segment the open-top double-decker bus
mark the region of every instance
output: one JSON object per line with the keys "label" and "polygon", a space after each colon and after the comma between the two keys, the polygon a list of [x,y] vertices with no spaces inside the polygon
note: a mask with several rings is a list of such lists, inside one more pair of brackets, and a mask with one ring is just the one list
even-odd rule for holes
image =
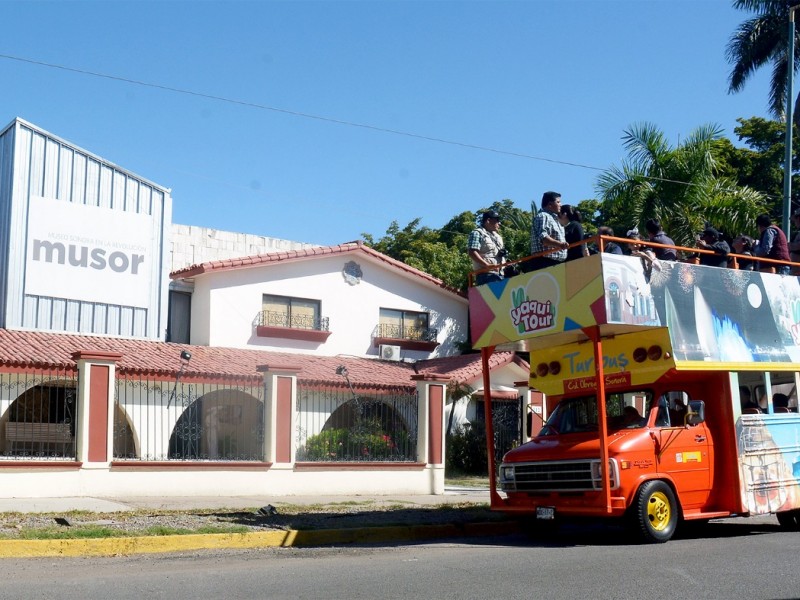
{"label": "open-top double-decker bus", "polygon": [[[800,369],[800,280],[796,276],[705,266],[684,262],[661,262],[648,273],[638,257],[601,253],[469,289],[472,342],[482,353],[490,475],[491,508],[551,524],[566,516],[624,517],[645,541],[664,542],[671,538],[680,521],[775,513],[782,526],[800,529],[800,416],[797,412],[797,392]],[[512,346],[530,352],[530,387],[545,394],[543,427],[532,439],[508,452],[497,467],[494,455],[488,360],[495,348]]]}

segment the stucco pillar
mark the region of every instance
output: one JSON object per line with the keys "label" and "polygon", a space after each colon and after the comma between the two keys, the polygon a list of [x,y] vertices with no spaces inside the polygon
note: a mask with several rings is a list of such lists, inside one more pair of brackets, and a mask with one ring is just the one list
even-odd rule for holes
{"label": "stucco pillar", "polygon": [[116,363],[122,358],[122,354],[102,351],[77,351],[71,355],[77,364],[79,382],[77,404],[78,423],[76,429],[76,452],[77,460],[83,463],[84,467],[108,467],[113,457],[113,424],[115,393],[115,377]]}
{"label": "stucco pillar", "polygon": [[280,365],[260,365],[257,370],[263,374],[265,387],[264,400],[265,461],[271,463],[274,468],[292,468],[295,461],[296,449],[295,441],[297,397],[297,374],[302,367],[296,365],[284,364]]}
{"label": "stucco pillar", "polygon": [[536,435],[541,427],[543,414],[542,399],[542,394],[530,389],[528,380],[519,382],[514,382],[519,397],[522,397],[522,443],[526,442]]}
{"label": "stucco pillar", "polygon": [[524,400],[523,406],[526,411],[524,416],[525,422],[524,432],[526,441],[537,435],[542,428],[548,416],[546,404],[546,397],[542,392],[530,388],[528,382],[515,382],[515,386]]}
{"label": "stucco pillar", "polygon": [[445,466],[445,423],[444,414],[446,402],[446,387],[450,377],[437,375],[416,375],[411,378],[416,381],[418,394],[418,427],[417,450],[418,460],[425,463],[430,476],[430,494],[444,494]]}

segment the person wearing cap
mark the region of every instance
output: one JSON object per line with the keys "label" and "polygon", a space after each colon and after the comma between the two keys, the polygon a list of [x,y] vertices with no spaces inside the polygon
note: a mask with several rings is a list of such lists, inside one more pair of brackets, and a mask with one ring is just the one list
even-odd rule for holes
{"label": "person wearing cap", "polygon": [[[527,272],[563,263],[567,260],[567,249],[569,244],[566,240],[564,227],[559,219],[561,204],[561,193],[549,191],[543,194],[540,211],[536,214],[532,221],[530,250],[532,256],[552,249],[552,252],[539,256],[534,257],[522,264],[522,270]],[[535,206],[532,206],[532,212],[536,212]]]}
{"label": "person wearing cap", "polygon": [[709,225],[698,237],[697,241],[697,245],[700,249],[712,251],[714,254],[704,253],[699,253],[699,265],[721,267],[727,267],[728,263],[728,255],[731,251],[729,245],[722,237],[719,231]]}
{"label": "person wearing cap", "polygon": [[[800,263],[800,208],[794,210],[791,216],[791,224],[793,232],[790,244],[789,242],[790,260],[794,263]],[[791,274],[796,275],[800,275],[800,264],[792,267]]]}
{"label": "person wearing cap", "polygon": [[[499,232],[500,224],[500,214],[493,210],[488,210],[481,215],[481,225],[471,232],[468,241],[468,253],[472,262],[473,271],[478,271],[496,265],[501,265],[505,260],[506,253],[502,237]],[[475,277],[475,285],[482,285],[494,281],[499,281],[504,278],[500,267],[496,269],[480,272]]]}

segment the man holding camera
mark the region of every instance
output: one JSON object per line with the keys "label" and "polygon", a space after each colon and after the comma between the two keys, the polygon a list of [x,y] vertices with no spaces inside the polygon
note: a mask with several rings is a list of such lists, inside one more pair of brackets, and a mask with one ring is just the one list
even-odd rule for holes
{"label": "man holding camera", "polygon": [[468,241],[468,253],[472,261],[473,271],[479,270],[498,265],[496,269],[484,271],[477,274],[474,280],[475,285],[482,285],[494,281],[499,281],[503,279],[503,274],[500,266],[505,260],[507,253],[501,236],[499,232],[500,222],[500,216],[495,210],[483,212],[481,219],[481,225],[470,233]]}

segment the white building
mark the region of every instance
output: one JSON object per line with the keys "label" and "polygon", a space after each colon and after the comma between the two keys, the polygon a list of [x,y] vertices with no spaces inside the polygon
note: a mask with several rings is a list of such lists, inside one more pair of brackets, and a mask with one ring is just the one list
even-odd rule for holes
{"label": "white building", "polygon": [[[329,247],[316,247],[205,263],[173,272],[172,278],[185,289],[192,289],[190,344],[240,348],[257,348],[327,355],[379,356],[394,360],[415,360],[459,354],[457,344],[465,342],[468,303],[464,295],[443,285],[441,281],[371,249],[358,242]],[[181,316],[173,314],[173,328]]]}
{"label": "white building", "polygon": [[[434,278],[356,242],[326,247],[265,237],[171,224],[171,192],[18,118],[0,133],[0,496],[79,495],[222,493],[249,494],[269,490],[271,494],[387,492],[439,493],[443,490],[445,429],[476,418],[476,403],[461,402],[454,413],[449,387],[453,382],[479,389],[482,385],[479,355],[459,356],[459,343],[468,341],[467,297]],[[508,402],[528,402],[527,365],[511,353],[496,353],[492,359],[492,397]]]}

